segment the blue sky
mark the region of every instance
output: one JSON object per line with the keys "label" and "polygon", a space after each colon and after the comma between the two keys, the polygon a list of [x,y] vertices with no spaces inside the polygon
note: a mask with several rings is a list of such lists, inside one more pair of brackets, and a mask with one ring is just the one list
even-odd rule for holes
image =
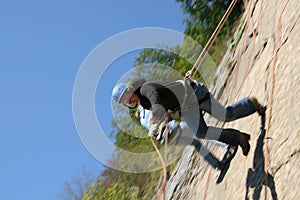
{"label": "blue sky", "polygon": [[[0,199],[13,200],[25,199],[32,200],[48,200],[57,199],[65,181],[69,181],[84,167],[97,173],[102,168],[101,163],[94,158],[85,148],[78,135],[74,124],[72,112],[72,99],[73,85],[78,71],[82,62],[97,45],[111,36],[130,29],[150,26],[168,28],[182,32],[184,32],[183,17],[178,4],[170,0],[162,0],[142,1],[138,0],[124,1],[80,1],[76,0],[68,1],[39,1],[35,0],[21,1],[2,1],[0,8],[0,87],[1,94],[0,103],[1,138],[0,145],[1,166],[0,171]],[[133,55],[117,61],[129,69],[133,63]],[[122,73],[114,73],[113,81],[121,77]],[[104,129],[109,132],[109,123]]]}

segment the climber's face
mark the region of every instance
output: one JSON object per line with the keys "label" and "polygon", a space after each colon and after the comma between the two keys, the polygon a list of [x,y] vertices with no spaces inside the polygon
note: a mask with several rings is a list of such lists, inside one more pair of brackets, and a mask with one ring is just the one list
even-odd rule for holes
{"label": "climber's face", "polygon": [[135,94],[130,93],[126,92],[125,92],[121,99],[121,103],[126,104],[139,104],[139,99],[137,95]]}

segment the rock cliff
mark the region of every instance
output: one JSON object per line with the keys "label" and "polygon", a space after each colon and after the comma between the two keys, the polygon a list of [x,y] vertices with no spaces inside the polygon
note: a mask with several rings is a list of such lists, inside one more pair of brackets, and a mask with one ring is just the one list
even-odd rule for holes
{"label": "rock cliff", "polygon": [[[239,149],[224,179],[220,184],[215,184],[219,172],[208,165],[199,154],[194,151],[193,147],[189,146],[185,149],[181,158],[168,181],[166,191],[166,199],[250,199],[300,199],[300,116],[298,108],[300,100],[300,12],[300,5],[298,0],[285,1],[281,0],[250,1],[233,41],[217,71],[215,85],[210,89],[216,97],[225,105],[229,105],[243,97],[254,96],[263,104],[268,106],[266,114],[266,119],[262,119],[256,114],[225,124],[224,127],[236,128],[251,135],[251,150],[247,157],[243,156],[241,149]],[[209,141],[207,144],[213,153],[219,158],[223,156],[225,148]],[[222,126],[223,124],[207,117],[208,124]],[[273,99],[272,104],[269,104],[272,85],[274,86]],[[272,84],[272,70],[274,66],[274,84]],[[268,171],[268,179],[265,181],[265,171]],[[268,119],[271,115],[270,125],[268,130]]]}

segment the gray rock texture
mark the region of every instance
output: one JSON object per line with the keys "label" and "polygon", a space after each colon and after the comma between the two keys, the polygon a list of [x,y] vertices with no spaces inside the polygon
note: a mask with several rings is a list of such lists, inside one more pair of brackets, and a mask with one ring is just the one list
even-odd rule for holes
{"label": "gray rock texture", "polygon": [[[224,124],[224,127],[236,128],[251,135],[251,150],[247,157],[243,156],[241,149],[239,149],[222,183],[216,185],[216,180],[219,174],[218,170],[210,168],[200,155],[195,152],[190,145],[186,148],[173,173],[168,180],[166,191],[166,199],[224,199],[283,199],[292,200],[300,199],[300,114],[299,110],[300,94],[300,4],[298,0],[289,0],[281,19],[277,57],[275,68],[275,78],[272,111],[268,138],[265,138],[267,123],[263,126],[265,121],[260,118],[258,114],[254,114],[245,118],[232,122]],[[286,1],[280,0],[258,0],[250,2],[235,35],[235,39],[219,67],[216,76],[216,83],[211,88],[215,96],[225,105],[229,105],[244,97],[255,96],[262,104],[267,105],[269,101],[269,93],[271,89],[271,76],[274,57],[276,34],[278,19]],[[222,157],[225,151],[224,147],[208,142],[207,144],[218,158]],[[206,121],[211,125],[223,126],[223,124],[207,116]],[[268,179],[266,183],[264,170],[268,167]],[[266,148],[268,148],[268,156],[266,164]],[[257,34],[253,33],[253,29],[257,30]],[[266,119],[270,108],[268,107]]]}

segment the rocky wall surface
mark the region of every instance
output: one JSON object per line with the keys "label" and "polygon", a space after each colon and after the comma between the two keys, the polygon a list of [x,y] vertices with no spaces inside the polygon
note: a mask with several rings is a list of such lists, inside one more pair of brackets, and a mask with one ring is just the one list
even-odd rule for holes
{"label": "rocky wall surface", "polygon": [[[210,167],[196,151],[190,146],[186,148],[177,166],[168,181],[166,191],[166,199],[224,199],[283,199],[292,200],[300,199],[300,114],[299,110],[300,94],[300,5],[298,0],[289,0],[283,13],[282,11],[286,1],[280,0],[259,0],[250,2],[235,36],[234,43],[230,47],[217,71],[215,85],[210,89],[223,105],[229,105],[244,97],[255,96],[262,104],[267,105],[270,99],[269,95],[272,84],[272,67],[275,62],[274,90],[270,126],[267,139],[265,135],[270,107],[268,107],[265,120],[256,114],[228,123],[224,124],[206,116],[207,124],[238,129],[251,135],[251,150],[247,157],[243,156],[240,148],[233,160],[225,178],[220,184],[215,184],[220,171]],[[218,158],[222,157],[226,149],[213,143],[209,142],[208,146]],[[278,20],[282,12],[279,33],[278,30]],[[275,55],[276,37],[278,38],[278,49]],[[266,168],[268,172],[267,182],[264,175]],[[266,159],[266,148],[268,148],[268,155]]]}

